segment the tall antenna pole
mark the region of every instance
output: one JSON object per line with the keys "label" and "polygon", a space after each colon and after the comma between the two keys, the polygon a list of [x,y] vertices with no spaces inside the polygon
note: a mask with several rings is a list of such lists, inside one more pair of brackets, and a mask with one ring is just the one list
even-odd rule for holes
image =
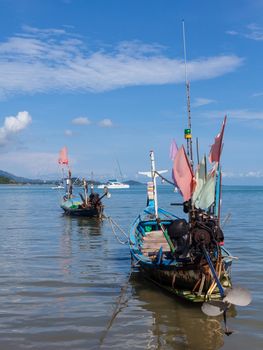
{"label": "tall antenna pole", "polygon": [[185,73],[186,94],[187,101],[187,105],[188,125],[188,129],[185,129],[185,137],[187,141],[187,154],[190,160],[190,162],[193,169],[193,158],[192,143],[191,124],[191,118],[190,99],[190,84],[188,80],[187,73],[187,69],[186,50],[185,29],[184,20],[182,21],[183,31],[183,37],[184,53]]}

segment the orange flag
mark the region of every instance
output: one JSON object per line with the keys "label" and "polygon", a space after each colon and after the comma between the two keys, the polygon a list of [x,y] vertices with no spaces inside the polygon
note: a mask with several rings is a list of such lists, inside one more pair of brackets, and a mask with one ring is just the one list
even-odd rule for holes
{"label": "orange flag", "polygon": [[224,130],[226,122],[226,118],[228,118],[225,116],[221,129],[220,133],[215,137],[215,141],[211,148],[209,156],[209,160],[211,163],[214,162],[219,162],[222,150]]}
{"label": "orange flag", "polygon": [[68,156],[67,147],[63,147],[60,151],[59,156],[58,163],[64,165],[68,165]]}
{"label": "orange flag", "polygon": [[185,201],[189,200],[191,198],[194,188],[194,184],[195,184],[193,172],[191,166],[190,166],[188,158],[185,151],[184,146],[181,146],[181,147],[176,154],[174,161],[173,170],[173,176],[176,182],[177,186],[178,186]]}

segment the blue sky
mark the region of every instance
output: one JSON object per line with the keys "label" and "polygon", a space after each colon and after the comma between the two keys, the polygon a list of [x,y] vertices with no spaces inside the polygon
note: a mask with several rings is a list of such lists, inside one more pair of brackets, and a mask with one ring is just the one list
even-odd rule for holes
{"label": "blue sky", "polygon": [[128,178],[136,178],[137,171],[149,169],[149,150],[154,149],[158,168],[168,169],[172,166],[169,154],[171,139],[175,139],[179,146],[184,142],[183,131],[187,124],[182,31],[182,20],[185,20],[188,76],[191,86],[191,108],[193,136],[199,138],[200,153],[209,152],[209,148],[220,129],[224,114],[228,115],[222,159],[225,183],[263,184],[263,62],[263,0],[220,1],[128,0],[0,0],[0,169],[24,176],[36,178],[58,173],[57,157],[59,151],[65,144],[68,148],[71,165],[74,175],[90,177],[91,171],[98,180],[117,175],[117,159],[121,165],[122,173]]}

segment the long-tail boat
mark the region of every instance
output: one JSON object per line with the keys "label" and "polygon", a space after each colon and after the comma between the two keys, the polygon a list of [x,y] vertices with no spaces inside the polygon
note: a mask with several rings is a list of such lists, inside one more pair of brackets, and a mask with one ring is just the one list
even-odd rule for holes
{"label": "long-tail boat", "polygon": [[[166,290],[180,297],[193,302],[203,302],[202,311],[209,316],[215,316],[226,312],[231,304],[243,306],[248,305],[251,300],[250,292],[242,288],[233,288],[231,280],[231,267],[233,258],[224,245],[224,235],[220,225],[221,181],[221,171],[218,161],[207,176],[205,162],[200,163],[194,175],[183,147],[175,155],[173,173],[176,184],[184,198],[184,203],[175,203],[182,205],[184,213],[187,218],[177,216],[159,207],[158,203],[156,178],[160,176],[164,179],[160,172],[155,170],[154,152],[150,151],[151,165],[151,172],[144,174],[152,177],[152,181],[148,183],[146,208],[138,215],[130,229],[129,244],[133,266],[137,266],[143,272],[145,277]],[[215,157],[220,157],[222,140],[225,120],[221,132],[217,137],[210,154],[211,161]],[[226,334],[232,333],[226,329]]]}
{"label": "long-tail boat", "polygon": [[[193,202],[194,191],[190,199],[184,191],[185,200],[183,204],[184,212],[188,214],[188,218],[180,218],[158,206],[156,178],[162,174],[155,170],[154,154],[151,150],[151,173],[152,181],[148,183],[147,200],[147,206],[137,217],[130,230],[130,249],[133,261],[145,272],[147,277],[164,288],[179,296],[194,302],[200,302],[221,298],[220,291],[214,277],[209,264],[211,261],[222,288],[231,288],[230,272],[232,263],[232,256],[224,247],[224,236],[219,224],[218,215],[214,211],[216,204],[215,200],[220,201],[219,197],[210,198],[211,203],[200,204],[201,200],[205,201],[204,197],[213,175],[214,187],[220,191],[220,187],[215,187],[216,180],[221,182],[221,176],[215,171],[206,178],[202,191],[197,184],[195,189],[200,192]],[[174,160],[182,163],[184,158],[188,165],[186,156],[182,147],[182,152],[178,151],[178,157]],[[194,182],[193,176],[189,187],[182,190],[189,191]],[[182,188],[180,181],[177,181],[177,187]],[[198,173],[202,172],[201,165],[198,169]],[[189,164],[188,172],[192,169]],[[208,206],[207,210],[202,208]]]}
{"label": "long-tail boat", "polygon": [[94,187],[92,183],[90,186],[90,192],[89,194],[88,183],[85,178],[81,181],[83,188],[83,193],[79,193],[79,197],[76,197],[73,191],[73,181],[71,171],[69,167],[68,156],[66,147],[61,149],[59,159],[59,165],[67,167],[68,175],[66,179],[64,179],[64,169],[63,172],[63,182],[66,182],[66,192],[63,197],[60,205],[66,215],[81,217],[95,217],[102,218],[104,207],[102,200],[105,196],[110,197],[110,193],[109,193],[107,188],[105,188],[103,193],[104,194],[100,195],[94,191]]}
{"label": "long-tail boat", "polygon": [[199,151],[197,152],[198,164],[194,172],[190,104],[190,86],[187,75],[184,21],[183,23],[183,34],[185,65],[185,75],[188,121],[188,127],[184,132],[187,143],[187,153],[183,145],[179,150],[174,142],[171,155],[174,162],[173,167],[173,185],[178,188],[183,198],[183,203],[173,203],[182,205],[185,217],[178,217],[162,209],[158,205],[156,177],[160,176],[163,180],[167,180],[155,168],[154,152],[150,151],[151,167],[151,172],[142,173],[153,179],[148,185],[147,206],[136,218],[130,230],[129,242],[132,262],[142,270],[147,278],[176,295],[194,302],[203,302],[201,311],[210,316],[224,314],[225,326],[225,333],[230,334],[226,326],[226,312],[231,304],[243,306],[248,305],[251,301],[250,293],[242,288],[233,288],[231,280],[231,269],[233,258],[224,245],[224,236],[220,222],[220,215],[222,179],[220,159],[223,146],[223,138],[226,121],[225,116],[220,133],[216,137],[210,151],[209,158],[212,168],[208,173],[206,157],[199,161]]}

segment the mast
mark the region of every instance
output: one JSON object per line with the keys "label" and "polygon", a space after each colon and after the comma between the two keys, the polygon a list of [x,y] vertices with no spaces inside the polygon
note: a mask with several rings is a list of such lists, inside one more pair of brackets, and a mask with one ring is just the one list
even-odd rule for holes
{"label": "mast", "polygon": [[85,199],[85,205],[87,205],[88,201],[88,186],[87,182],[85,178],[83,178],[83,184]]}
{"label": "mast", "polygon": [[150,151],[151,167],[151,173],[153,184],[154,203],[155,216],[157,220],[158,217],[158,203],[157,194],[156,181],[157,173],[156,175],[155,165],[154,152],[152,151]]}
{"label": "mast", "polygon": [[193,158],[192,143],[191,124],[191,117],[190,98],[190,82],[188,81],[187,70],[186,50],[185,31],[184,20],[182,21],[183,31],[183,38],[184,54],[185,74],[186,95],[187,103],[187,109],[188,123],[188,127],[185,131],[185,138],[187,141],[187,154],[191,164],[192,169],[193,167]]}
{"label": "mast", "polygon": [[67,195],[68,199],[72,198],[72,190],[73,192],[72,185],[72,180],[71,171],[69,167],[68,168],[68,177],[66,181],[67,185]]}
{"label": "mast", "polygon": [[123,176],[120,166],[118,159],[116,159],[116,160],[118,167],[119,172],[121,179],[122,182],[123,180]]}

